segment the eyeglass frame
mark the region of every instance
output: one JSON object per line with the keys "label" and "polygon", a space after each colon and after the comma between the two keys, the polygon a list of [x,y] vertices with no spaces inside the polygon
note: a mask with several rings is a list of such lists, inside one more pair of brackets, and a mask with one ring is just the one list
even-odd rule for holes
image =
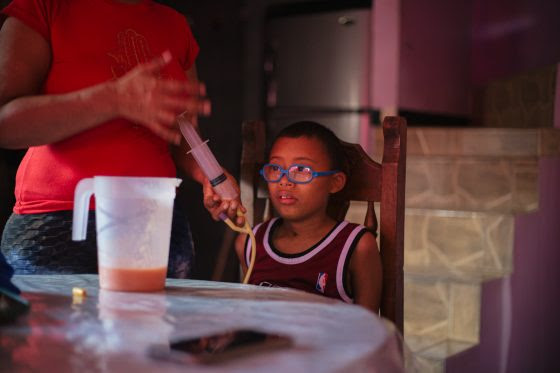
{"label": "eyeglass frame", "polygon": [[[335,174],[342,171],[337,170],[319,171],[314,171],[312,167],[310,166],[299,164],[292,164],[286,169],[277,164],[272,163],[268,163],[263,165],[261,169],[259,170],[259,174],[263,177],[266,182],[271,183],[276,183],[280,182],[285,175],[288,181],[297,184],[307,184],[314,180],[316,177],[323,176],[327,176]],[[311,176],[310,180],[306,181],[296,181],[290,178],[289,173],[289,169],[295,166],[296,167],[301,167],[308,168],[311,172]],[[267,178],[264,173],[264,169],[268,166],[274,166],[278,167],[280,172],[280,176],[278,180],[272,181]]]}

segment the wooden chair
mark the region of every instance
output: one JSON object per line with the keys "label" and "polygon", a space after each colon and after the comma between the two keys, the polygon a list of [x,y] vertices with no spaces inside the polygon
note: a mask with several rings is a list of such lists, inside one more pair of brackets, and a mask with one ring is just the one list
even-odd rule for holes
{"label": "wooden chair", "polygon": [[[328,212],[334,218],[340,220],[344,219],[351,201],[366,201],[368,205],[364,225],[377,235],[378,223],[373,204],[378,202],[380,206],[379,243],[383,269],[383,284],[380,314],[394,323],[401,333],[403,332],[403,276],[404,254],[404,206],[406,158],[406,121],[400,117],[386,117],[383,123],[384,149],[381,163],[374,162],[358,144],[343,143],[348,158],[350,173],[346,187],[332,198]],[[248,212],[246,216],[252,226],[269,218],[271,214],[268,198],[266,184],[258,172],[265,160],[265,127],[263,122],[252,121],[243,123],[243,142],[240,184],[242,201]]]}

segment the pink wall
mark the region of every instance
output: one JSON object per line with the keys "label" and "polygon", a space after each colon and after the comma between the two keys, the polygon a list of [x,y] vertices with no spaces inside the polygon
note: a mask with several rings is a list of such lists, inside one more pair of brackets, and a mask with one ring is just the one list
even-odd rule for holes
{"label": "pink wall", "polygon": [[[514,272],[509,278],[494,281],[483,285],[483,292],[481,320],[481,343],[476,347],[448,360],[446,372],[545,372],[560,371],[560,359],[556,347],[560,329],[560,183],[560,157],[541,159],[539,169],[539,210],[535,213],[517,216],[515,223]],[[473,84],[484,84],[492,80],[560,62],[560,21],[560,1],[554,0],[473,0],[472,68],[471,77]],[[560,101],[557,100],[555,126],[560,128]],[[556,87],[560,93],[560,75]]]}
{"label": "pink wall", "polygon": [[477,372],[560,372],[560,357],[558,353],[557,343],[560,333],[560,195],[560,158],[541,158],[539,166],[539,210],[535,213],[517,216],[515,222],[514,273],[508,278],[483,284],[481,319],[481,343],[474,348],[447,360],[446,373]]}
{"label": "pink wall", "polygon": [[400,44],[401,0],[378,0],[373,2],[372,23],[372,73],[370,83],[370,93],[371,107],[379,108],[384,110],[391,109],[396,110],[398,106],[399,94],[399,60]]}
{"label": "pink wall", "polygon": [[555,89],[556,95],[556,99],[554,102],[554,127],[559,128],[560,128],[560,73],[557,72],[560,71],[560,63],[556,65],[556,91]]}
{"label": "pink wall", "polygon": [[[398,87],[396,105],[402,109],[461,115],[470,113],[471,88],[501,78],[560,62],[560,1],[556,0],[394,0],[379,0],[374,3],[374,49],[379,52],[374,56],[373,105],[379,107],[382,102],[395,103],[395,86]],[[393,63],[393,68],[398,68],[399,73],[396,77],[388,64],[392,62],[389,57],[379,60],[382,52],[391,57],[398,56],[398,63]],[[393,52],[395,36],[400,38],[398,53]],[[394,12],[400,7],[400,21],[394,20]],[[392,26],[397,26],[400,22],[400,37]],[[384,66],[376,67],[375,63],[384,62]]]}
{"label": "pink wall", "polygon": [[471,78],[474,84],[484,84],[493,79],[524,72],[560,62],[560,24],[559,20],[560,12],[560,1],[556,0],[473,0],[472,25],[472,74]]}
{"label": "pink wall", "polygon": [[445,114],[464,115],[470,114],[470,18],[471,0],[401,0],[401,37],[399,91],[399,107],[403,109]]}

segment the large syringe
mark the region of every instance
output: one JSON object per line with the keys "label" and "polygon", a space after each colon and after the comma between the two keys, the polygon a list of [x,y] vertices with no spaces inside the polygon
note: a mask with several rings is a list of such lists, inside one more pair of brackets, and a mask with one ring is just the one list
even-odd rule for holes
{"label": "large syringe", "polygon": [[203,142],[194,127],[186,117],[185,112],[177,117],[180,130],[191,148],[190,152],[193,156],[216,192],[224,199],[231,200],[238,198],[238,193],[230,181],[225,174],[222,168],[218,163],[207,144],[208,140]]}
{"label": "large syringe", "polygon": [[[200,168],[208,179],[216,193],[224,200],[235,200],[239,195],[236,189],[226,175],[207,145],[208,140],[203,142],[195,129],[187,117],[187,113],[183,113],[176,117],[181,132],[185,138],[191,149],[190,151]],[[248,234],[251,239],[251,260],[246,274],[242,283],[247,283],[252,271],[256,255],[256,240],[249,224],[246,220],[244,228],[236,226],[223,212],[219,217],[233,230],[239,232]]]}

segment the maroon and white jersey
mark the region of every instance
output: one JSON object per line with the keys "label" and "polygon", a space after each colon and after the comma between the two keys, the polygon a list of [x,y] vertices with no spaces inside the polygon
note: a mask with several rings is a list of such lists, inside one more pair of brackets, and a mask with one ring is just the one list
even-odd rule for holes
{"label": "maroon and white jersey", "polygon": [[[353,303],[352,295],[346,287],[344,281],[352,253],[358,241],[367,230],[364,226],[344,221],[340,222],[322,239],[312,247],[299,254],[285,254],[273,247],[272,240],[272,233],[282,220],[275,218],[258,225],[253,229],[257,245],[255,264],[249,282],[256,285],[293,288],[342,300],[349,303]],[[250,262],[251,250],[251,240],[248,239],[245,248],[245,259],[248,267]]]}

